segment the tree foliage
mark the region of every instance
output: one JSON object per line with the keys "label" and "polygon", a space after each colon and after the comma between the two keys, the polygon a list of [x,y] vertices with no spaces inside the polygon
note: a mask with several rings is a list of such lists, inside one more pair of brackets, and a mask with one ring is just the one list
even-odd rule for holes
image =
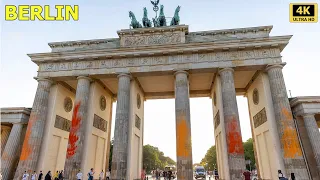
{"label": "tree foliage", "polygon": [[[165,156],[164,157],[164,153],[160,151],[157,147],[154,147],[150,145],[146,145],[144,146],[143,147],[143,165],[146,170],[148,173],[152,170],[159,168],[160,169],[165,169],[163,168],[167,165],[174,165],[177,163],[169,157]],[[110,144],[111,144],[110,148],[109,159],[109,170],[111,170],[112,161],[113,145],[114,140],[112,140]]]}
{"label": "tree foliage", "polygon": [[[200,164],[209,170],[214,170],[214,168],[217,168],[218,170],[217,164],[217,160],[216,147],[215,145],[211,147],[210,147],[205,155],[205,157],[201,160]],[[244,142],[243,143],[245,159],[245,160],[249,160],[251,161],[250,166],[251,164],[251,169],[254,169],[255,167],[255,160],[253,148],[253,139],[251,138]],[[249,164],[245,167],[249,170],[250,168]]]}
{"label": "tree foliage", "polygon": [[143,148],[143,165],[147,172],[151,172],[150,171],[158,168],[161,169],[165,169],[163,168],[167,165],[175,165],[176,163],[170,157],[164,156],[164,153],[160,151],[157,147],[154,147],[150,145],[145,145]]}

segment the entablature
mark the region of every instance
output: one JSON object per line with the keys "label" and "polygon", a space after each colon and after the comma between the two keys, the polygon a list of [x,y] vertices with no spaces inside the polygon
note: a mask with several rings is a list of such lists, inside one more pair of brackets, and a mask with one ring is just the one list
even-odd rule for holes
{"label": "entablature", "polygon": [[170,45],[162,45],[142,47],[127,47],[112,49],[96,50],[92,50],[73,52],[55,52],[47,53],[29,54],[30,59],[37,64],[53,62],[67,62],[72,61],[95,60],[118,59],[125,58],[144,57],[157,56],[172,55],[200,53],[220,52],[227,51],[248,50],[268,48],[278,48],[280,53],[287,44],[292,36],[274,36],[276,37],[260,38],[251,39],[235,40],[214,42],[200,43],[193,43]]}

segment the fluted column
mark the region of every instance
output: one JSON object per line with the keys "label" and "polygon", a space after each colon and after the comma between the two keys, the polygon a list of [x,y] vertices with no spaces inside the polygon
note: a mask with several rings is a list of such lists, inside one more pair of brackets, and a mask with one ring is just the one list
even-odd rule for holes
{"label": "fluted column", "polygon": [[176,140],[177,162],[177,179],[182,180],[188,180],[193,179],[193,168],[192,155],[191,132],[190,111],[189,90],[189,86],[188,73],[185,71],[177,71],[175,74],[175,103],[176,125]]}
{"label": "fluted column", "polygon": [[238,180],[242,179],[241,176],[245,168],[244,150],[242,142],[242,138],[240,125],[239,118],[236,96],[234,81],[234,70],[231,68],[225,68],[221,70],[220,69],[219,73],[221,80],[222,103],[223,105],[223,114],[225,127],[227,146],[228,161],[229,167],[229,174],[230,179],[234,180]]}
{"label": "fluted column", "polygon": [[270,88],[274,110],[275,118],[279,137],[281,146],[282,154],[284,161],[285,166],[285,170],[281,170],[289,177],[291,173],[295,173],[296,179],[308,179],[308,174],[303,156],[302,151],[293,119],[292,113],[288,98],[284,80],[282,72],[283,65],[278,64],[276,65],[271,65],[266,68],[270,84]]}
{"label": "fluted column", "polygon": [[47,117],[48,107],[48,102],[50,90],[52,84],[51,80],[43,78],[38,78],[38,86],[35,97],[30,116],[23,144],[19,163],[15,175],[15,179],[20,179],[24,172],[24,171],[33,172],[35,169],[38,173],[40,171],[36,169],[37,165],[41,147],[45,125]]}
{"label": "fluted column", "polygon": [[2,171],[3,179],[12,179],[13,173],[15,172],[12,172],[15,164],[19,159],[19,153],[18,155],[19,146],[21,141],[21,137],[23,126],[23,124],[17,123],[15,125],[14,123],[8,139],[7,144],[2,155]]}
{"label": "fluted column", "polygon": [[1,156],[3,152],[6,144],[8,140],[11,129],[10,127],[1,125]]}
{"label": "fluted column", "polygon": [[85,163],[85,159],[83,159],[83,154],[85,147],[89,145],[83,141],[85,141],[85,134],[87,126],[86,125],[86,121],[88,121],[88,107],[89,103],[90,87],[91,79],[87,77],[83,76],[79,76],[78,78],[76,94],[75,103],[73,111],[71,126],[69,136],[66,156],[65,167],[65,176],[67,180],[71,180],[76,179],[76,175],[80,168],[83,172],[88,170],[81,169],[82,165]]}
{"label": "fluted column", "polygon": [[304,114],[303,116],[304,122],[307,132],[309,139],[313,150],[315,161],[316,159],[318,174],[320,174],[320,133],[315,119],[314,114]]}
{"label": "fluted column", "polygon": [[111,179],[114,180],[123,180],[127,179],[128,165],[128,143],[129,133],[129,118],[130,96],[130,84],[131,76],[127,74],[120,74],[118,77],[119,80],[118,85],[117,103],[116,112],[115,123],[114,138],[114,142],[112,158],[112,162]]}

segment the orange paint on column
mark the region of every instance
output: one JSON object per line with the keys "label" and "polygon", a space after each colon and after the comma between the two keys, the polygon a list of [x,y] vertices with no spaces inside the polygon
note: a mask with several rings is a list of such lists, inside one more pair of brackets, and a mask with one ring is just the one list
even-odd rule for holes
{"label": "orange paint on column", "polygon": [[190,140],[189,133],[188,133],[190,130],[187,125],[186,120],[182,119],[184,120],[179,120],[178,124],[177,125],[177,137],[178,135],[177,142],[177,155],[180,157],[189,157],[190,155]]}
{"label": "orange paint on column", "polygon": [[227,137],[228,153],[235,154],[242,154],[244,153],[244,149],[243,148],[241,134],[239,130],[238,131],[238,126],[239,126],[237,121],[233,116],[232,119],[233,120],[227,121]]}
{"label": "orange paint on column", "polygon": [[75,153],[77,148],[76,143],[78,141],[79,137],[77,135],[78,129],[79,131],[81,118],[78,114],[79,109],[81,102],[78,102],[75,106],[73,113],[72,119],[70,132],[69,137],[69,144],[67,150],[67,158],[72,157]]}
{"label": "orange paint on column", "polygon": [[29,120],[28,125],[26,132],[24,141],[21,154],[20,159],[20,161],[27,160],[32,151],[30,145],[29,146],[29,141],[31,133],[31,130],[36,119],[36,116],[33,114],[32,114]]}
{"label": "orange paint on column", "polygon": [[286,108],[282,108],[282,112],[285,117],[285,119],[281,121],[282,123],[283,130],[283,134],[281,138],[281,143],[283,147],[284,153],[284,158],[294,158],[298,156],[302,156],[302,151],[300,147],[300,142],[299,144],[297,133],[295,129],[289,125],[289,123],[292,124],[293,119],[292,115]]}

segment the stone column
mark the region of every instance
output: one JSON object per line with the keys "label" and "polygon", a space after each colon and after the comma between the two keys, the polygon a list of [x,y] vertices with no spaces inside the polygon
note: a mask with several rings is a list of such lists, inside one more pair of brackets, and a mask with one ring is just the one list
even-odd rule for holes
{"label": "stone column", "polygon": [[320,174],[320,133],[315,119],[314,114],[304,114],[303,117],[305,125],[310,142],[313,150],[315,161],[316,159],[318,174]]}
{"label": "stone column", "polygon": [[73,112],[71,126],[69,136],[66,156],[65,167],[65,176],[67,180],[71,180],[76,179],[76,174],[80,168],[85,175],[86,169],[81,169],[83,164],[85,163],[85,159],[83,159],[83,154],[85,147],[89,145],[84,142],[85,138],[85,132],[87,127],[85,122],[88,121],[88,107],[89,103],[90,87],[91,79],[87,77],[83,76],[79,76],[77,86],[76,95]]}
{"label": "stone column", "polygon": [[223,106],[223,113],[227,145],[227,149],[230,179],[235,180],[242,180],[241,175],[245,168],[244,150],[242,142],[241,130],[240,126],[238,110],[236,98],[236,95],[234,81],[234,70],[231,68],[225,68],[219,71],[221,81],[222,102]]}
{"label": "stone column", "polygon": [[177,159],[177,179],[182,180],[189,180],[193,179],[193,168],[192,155],[191,132],[190,111],[189,92],[189,88],[188,73],[185,71],[177,71],[175,74],[175,103],[176,125],[176,137]]}
{"label": "stone column", "polygon": [[115,123],[114,138],[114,142],[112,158],[112,162],[111,179],[116,180],[123,180],[127,179],[128,165],[128,153],[129,123],[129,118],[130,96],[130,86],[131,76],[127,74],[120,74],[118,77],[119,80],[118,85],[117,103],[116,112]]}
{"label": "stone column", "polygon": [[15,124],[13,124],[12,130],[11,130],[9,138],[6,146],[2,155],[2,171],[3,179],[12,179],[13,173],[15,172],[12,172],[15,164],[19,159],[19,155],[18,152],[21,140],[21,136],[23,127],[23,124],[17,123]]}
{"label": "stone column", "polygon": [[306,166],[298,138],[297,133],[293,119],[292,113],[288,98],[284,80],[282,72],[283,65],[277,64],[279,65],[271,65],[266,68],[270,84],[270,87],[275,116],[276,123],[282,151],[282,156],[284,160],[285,170],[282,170],[287,177],[290,177],[290,173],[295,173],[295,177],[298,179],[309,179],[308,174]]}
{"label": "stone column", "polygon": [[11,129],[10,127],[1,125],[1,156],[5,148],[6,144],[8,140]]}
{"label": "stone column", "polygon": [[38,78],[38,86],[35,97],[30,116],[21,152],[20,159],[15,175],[15,179],[21,179],[21,177],[25,171],[32,172],[36,170],[37,172],[40,171],[36,169],[38,162],[38,158],[40,154],[41,146],[47,117],[48,107],[48,102],[50,90],[52,84],[51,80],[43,78]]}

